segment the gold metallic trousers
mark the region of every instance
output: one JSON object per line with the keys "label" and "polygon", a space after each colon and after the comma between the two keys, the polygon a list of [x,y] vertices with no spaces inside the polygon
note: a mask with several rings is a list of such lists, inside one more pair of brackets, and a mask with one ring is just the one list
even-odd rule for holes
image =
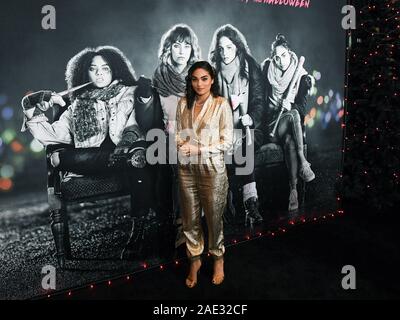
{"label": "gold metallic trousers", "polygon": [[180,206],[183,224],[183,231],[185,236],[188,256],[190,258],[196,257],[202,254],[204,249],[204,240],[203,231],[201,225],[201,215],[203,210],[205,215],[208,229],[208,245],[209,253],[216,258],[222,257],[225,251],[223,229],[223,214],[225,209],[228,189],[228,181],[226,169],[219,172],[212,166],[205,164],[178,164],[178,170],[179,184]]}

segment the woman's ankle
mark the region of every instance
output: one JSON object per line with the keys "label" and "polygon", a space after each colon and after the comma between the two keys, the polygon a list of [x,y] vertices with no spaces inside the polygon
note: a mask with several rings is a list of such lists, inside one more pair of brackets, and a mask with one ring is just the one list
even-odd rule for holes
{"label": "woman's ankle", "polygon": [[221,284],[224,280],[224,275],[225,277],[224,270],[224,260],[222,259],[217,259],[215,260],[214,261],[214,267],[212,281],[213,284],[217,285]]}
{"label": "woman's ankle", "polygon": [[199,270],[202,264],[201,258],[199,257],[191,257],[192,258],[189,258],[190,264],[190,268],[191,272],[193,269],[194,271]]}
{"label": "woman's ankle", "polygon": [[223,268],[222,269],[223,271],[224,263],[224,259],[222,258],[216,258],[218,259],[214,259],[214,271],[215,273],[215,269]]}

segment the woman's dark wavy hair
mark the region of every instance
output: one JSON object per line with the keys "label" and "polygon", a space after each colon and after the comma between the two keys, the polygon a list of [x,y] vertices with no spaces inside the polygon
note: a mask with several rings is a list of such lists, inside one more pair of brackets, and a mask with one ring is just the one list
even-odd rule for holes
{"label": "woman's dark wavy hair", "polygon": [[[100,55],[108,63],[112,71],[112,76],[113,80],[117,79],[121,80],[121,84],[128,86],[136,85],[137,82],[135,72],[130,62],[123,53],[118,48],[111,46],[102,46],[95,48],[86,48],[70,59],[66,67],[65,78],[69,89],[85,83],[89,81],[88,71],[94,57]],[[72,101],[74,100],[81,90],[79,90],[72,93],[70,97]]]}
{"label": "woman's dark wavy hair", "polygon": [[289,44],[284,35],[279,33],[276,37],[274,42],[271,45],[271,51],[270,55],[272,59],[273,58],[275,54],[275,51],[278,46],[282,46],[291,51],[291,48]]}
{"label": "woman's dark wavy hair", "polygon": [[221,68],[222,59],[219,53],[218,48],[219,40],[224,36],[230,39],[235,45],[237,49],[237,54],[239,58],[240,64],[240,77],[247,79],[249,78],[248,72],[246,72],[246,60],[251,60],[255,61],[252,56],[246,40],[244,36],[237,28],[230,24],[226,24],[218,28],[214,33],[210,47],[209,54],[209,60],[215,69],[219,72]]}
{"label": "woman's dark wavy hair", "polygon": [[159,49],[158,56],[162,63],[166,64],[171,57],[171,49],[174,42],[178,41],[187,43],[191,45],[192,49],[191,55],[188,62],[188,66],[199,60],[201,56],[201,49],[199,45],[197,36],[194,32],[188,25],[184,24],[176,24],[169,29],[166,33],[164,33],[161,39]]}
{"label": "woman's dark wavy hair", "polygon": [[215,97],[219,96],[219,88],[218,81],[216,81],[216,73],[214,69],[211,65],[211,64],[206,61],[198,61],[192,65],[188,71],[188,75],[186,77],[186,92],[187,108],[190,109],[192,108],[195,100],[196,94],[196,93],[192,86],[192,76],[195,70],[200,69],[202,69],[208,72],[211,77],[214,81],[214,82],[211,87],[211,94]]}

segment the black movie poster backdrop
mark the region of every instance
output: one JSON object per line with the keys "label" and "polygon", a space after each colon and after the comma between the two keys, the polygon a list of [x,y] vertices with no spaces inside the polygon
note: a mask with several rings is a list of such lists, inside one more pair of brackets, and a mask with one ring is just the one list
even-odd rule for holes
{"label": "black movie poster backdrop", "polygon": [[[138,247],[139,253],[120,260],[121,252],[129,237],[132,224],[131,204],[146,195],[136,194],[131,203],[129,195],[110,195],[116,185],[101,180],[72,190],[60,189],[58,179],[48,180],[48,160],[42,144],[27,131],[21,132],[23,117],[21,100],[26,94],[45,89],[57,92],[66,90],[65,72],[67,63],[73,56],[85,48],[108,45],[116,47],[123,52],[132,65],[137,77],[141,75],[152,79],[159,62],[159,49],[163,34],[178,24],[190,26],[197,38],[197,59],[208,60],[213,35],[218,28],[228,24],[240,32],[241,40],[247,43],[246,52],[252,56],[259,67],[271,54],[271,45],[278,34],[283,34],[298,58],[304,56],[304,66],[311,84],[303,104],[302,132],[306,157],[316,178],[306,184],[299,175],[296,187],[299,205],[297,210],[288,210],[294,195],[290,195],[290,177],[285,143],[269,140],[267,131],[261,144],[255,151],[255,183],[262,222],[246,218],[246,209],[243,203],[243,183],[230,176],[230,189],[228,205],[224,215],[225,244],[227,248],[246,237],[252,237],[286,225],[308,220],[335,212],[339,206],[334,184],[341,171],[342,125],[344,110],[345,33],[341,26],[341,9],[345,1],[267,1],[213,0],[113,1],[17,1],[2,5],[1,20],[0,140],[0,299],[17,299],[45,295],[55,290],[71,288],[129,273],[185,256],[184,245],[174,247],[178,227],[173,211],[172,200],[173,180],[169,168],[156,177],[159,181],[155,193],[167,199],[162,215],[152,211],[147,214],[139,236],[145,240]],[[62,269],[57,260],[56,243],[63,246]],[[105,194],[99,199],[91,197],[97,192]],[[78,200],[65,205],[68,196]],[[260,80],[267,81],[268,67]],[[61,208],[67,212],[62,216],[55,208]],[[68,251],[68,240],[71,245],[71,256]],[[54,279],[44,276],[55,275]]]}

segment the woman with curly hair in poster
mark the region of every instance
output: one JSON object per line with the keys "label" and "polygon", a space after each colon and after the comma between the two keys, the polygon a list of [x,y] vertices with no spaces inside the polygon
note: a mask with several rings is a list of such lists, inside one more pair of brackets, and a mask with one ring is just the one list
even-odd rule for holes
{"label": "woman with curly hair in poster", "polygon": [[[51,157],[52,165],[65,172],[73,179],[77,175],[94,175],[109,171],[117,174],[121,173],[121,159],[127,159],[127,153],[136,144],[144,141],[146,132],[153,128],[162,128],[162,109],[152,104],[150,80],[142,77],[137,81],[130,62],[120,50],[110,45],[96,48],[86,48],[69,60],[66,70],[66,79],[68,87],[71,91],[69,96],[70,104],[56,121],[50,124],[44,112],[56,104],[65,107],[66,103],[61,95],[48,91],[39,91],[23,98],[22,103],[24,114],[23,131],[28,129],[36,139],[45,146],[55,144],[65,144],[71,146],[54,152]],[[154,205],[154,167],[129,167],[130,181],[134,197],[134,208],[135,216],[130,237],[126,248],[139,252],[144,243],[135,242],[136,234],[143,232],[146,216]],[[77,91],[72,89],[84,84],[88,84]]]}

